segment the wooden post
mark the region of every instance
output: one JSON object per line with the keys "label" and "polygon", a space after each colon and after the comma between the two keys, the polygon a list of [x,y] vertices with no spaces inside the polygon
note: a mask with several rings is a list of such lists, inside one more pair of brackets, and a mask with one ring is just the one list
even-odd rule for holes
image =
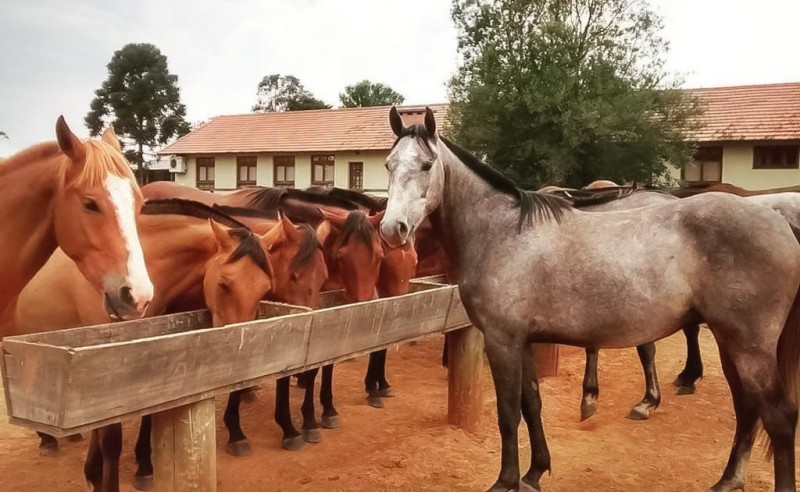
{"label": "wooden post", "polygon": [[472,432],[477,432],[481,417],[483,408],[482,381],[484,344],[482,332],[473,327],[468,327],[463,329],[455,330],[447,334],[449,375],[448,408],[448,422]]}
{"label": "wooden post", "polygon": [[537,373],[539,377],[557,376],[559,363],[559,346],[556,344],[551,344],[545,343],[543,344],[533,344],[532,343],[537,367]]}
{"label": "wooden post", "polygon": [[217,491],[216,466],[215,400],[211,398],[173,409],[157,413],[153,417],[153,428],[152,439],[154,474],[154,492],[213,492]]}

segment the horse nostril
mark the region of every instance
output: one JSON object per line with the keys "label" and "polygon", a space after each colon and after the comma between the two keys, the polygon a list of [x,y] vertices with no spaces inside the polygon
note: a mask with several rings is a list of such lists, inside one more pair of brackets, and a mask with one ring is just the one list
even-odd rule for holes
{"label": "horse nostril", "polygon": [[401,236],[405,236],[407,235],[409,230],[408,226],[406,222],[403,221],[398,223],[398,230]]}
{"label": "horse nostril", "polygon": [[132,306],[134,303],[134,299],[132,293],[132,289],[128,286],[123,286],[120,290],[120,300],[124,306]]}

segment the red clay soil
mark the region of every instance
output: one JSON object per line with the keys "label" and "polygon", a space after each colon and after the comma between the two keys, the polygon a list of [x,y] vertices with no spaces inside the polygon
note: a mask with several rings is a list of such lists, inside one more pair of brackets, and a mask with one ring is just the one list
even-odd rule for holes
{"label": "red clay soil", "polygon": [[[474,435],[446,424],[446,371],[439,366],[442,339],[438,338],[390,351],[388,372],[397,397],[387,400],[384,410],[367,407],[361,389],[366,359],[341,364],[336,367],[335,390],[337,407],[342,417],[342,429],[324,431],[323,442],[293,453],[278,449],[280,434],[273,420],[273,386],[257,391],[258,401],[243,405],[242,423],[254,449],[251,457],[233,458],[223,452],[227,436],[222,423],[223,398],[218,399],[218,479],[220,491],[377,491],[382,490],[483,491],[495,480],[500,460],[494,396],[487,366],[484,372],[485,407],[481,430]],[[706,366],[706,376],[693,396],[675,396],[669,383],[682,366],[685,350],[682,334],[658,343],[658,364],[665,392],[662,405],[647,422],[631,421],[624,417],[643,392],[641,370],[634,349],[601,351],[600,368],[601,397],[598,413],[584,424],[578,422],[583,356],[579,349],[562,351],[560,376],[543,380],[544,420],[552,456],[553,473],[541,480],[544,491],[681,491],[704,490],[716,481],[724,466],[733,435],[734,421],[729,393],[720,368],[713,337],[704,329],[700,339]],[[39,457],[35,433],[6,424],[0,422],[0,491],[85,491],[81,472],[86,443],[65,442],[58,457]],[[772,466],[762,458],[764,447],[758,446],[752,457],[747,491],[772,490]],[[134,470],[133,445],[137,424],[128,421],[125,426],[125,443],[122,465],[123,491],[133,491],[130,481]],[[521,458],[524,473],[528,460],[527,431],[521,426]],[[299,410],[299,391],[293,391],[293,397]]]}

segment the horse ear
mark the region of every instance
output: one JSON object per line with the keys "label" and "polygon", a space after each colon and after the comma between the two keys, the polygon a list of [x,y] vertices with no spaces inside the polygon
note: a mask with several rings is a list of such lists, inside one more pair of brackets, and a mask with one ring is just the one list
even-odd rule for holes
{"label": "horse ear", "polygon": [[75,165],[83,166],[86,157],[84,145],[71,130],[64,119],[63,115],[60,115],[56,123],[56,134],[57,140],[60,150],[72,160]]}
{"label": "horse ear", "polygon": [[282,224],[279,222],[263,235],[259,236],[260,241],[262,246],[267,252],[271,252],[278,244],[282,243],[285,238],[284,231]]}
{"label": "horse ear", "polygon": [[109,127],[103,132],[102,137],[102,141],[113,147],[116,150],[122,154],[122,149],[118,138],[115,132],[113,125],[109,125]]}
{"label": "horse ear", "polygon": [[373,215],[368,218],[369,223],[371,224],[373,228],[377,229],[378,228],[383,217],[385,213],[385,211],[381,211]]}
{"label": "horse ear", "polygon": [[402,136],[404,132],[405,128],[401,117],[396,107],[394,105],[390,111],[389,119],[391,128],[394,133],[398,138]]}
{"label": "horse ear", "polygon": [[298,230],[296,225],[286,216],[280,211],[278,211],[278,215],[283,232],[286,237],[292,240],[298,240],[300,234]]}
{"label": "horse ear", "polygon": [[325,245],[327,240],[330,235],[331,231],[331,223],[328,221],[322,221],[317,227],[315,231],[317,236],[317,238],[320,244]]}
{"label": "horse ear", "polygon": [[342,227],[347,219],[347,213],[341,214],[324,210],[320,208],[318,210],[325,220],[329,221],[332,224],[337,227]]}
{"label": "horse ear", "polygon": [[436,128],[436,122],[434,114],[430,107],[426,107],[426,111],[424,120],[424,124],[426,129],[428,133],[431,137],[435,136]]}
{"label": "horse ear", "polygon": [[216,239],[217,243],[221,250],[227,250],[232,248],[234,244],[233,238],[228,234],[228,230],[213,220],[209,218],[209,223]]}

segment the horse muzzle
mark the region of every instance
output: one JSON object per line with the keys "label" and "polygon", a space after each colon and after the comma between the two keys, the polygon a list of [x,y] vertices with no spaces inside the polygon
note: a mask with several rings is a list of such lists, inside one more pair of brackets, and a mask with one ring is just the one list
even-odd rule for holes
{"label": "horse muzzle", "polygon": [[405,219],[388,219],[384,218],[381,222],[379,231],[382,238],[390,247],[397,247],[406,244],[411,236],[412,230],[408,223]]}

